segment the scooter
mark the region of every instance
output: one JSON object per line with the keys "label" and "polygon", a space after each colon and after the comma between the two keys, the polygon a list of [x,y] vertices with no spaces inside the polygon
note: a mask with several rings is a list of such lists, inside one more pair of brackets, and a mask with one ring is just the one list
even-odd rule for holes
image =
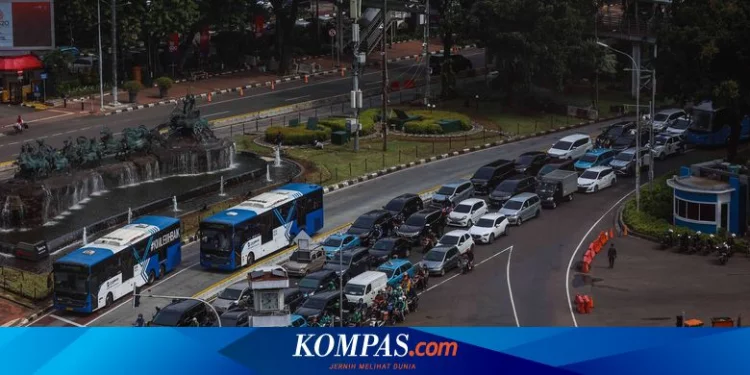
{"label": "scooter", "polygon": [[725,242],[721,245],[717,246],[717,250],[719,251],[719,262],[721,265],[725,265],[729,262],[728,261],[731,256],[731,249],[728,244]]}
{"label": "scooter", "polygon": [[472,271],[474,266],[473,261],[471,261],[466,257],[461,257],[460,264],[461,274],[466,274]]}
{"label": "scooter", "polygon": [[672,229],[670,228],[665,234],[662,238],[660,244],[661,249],[664,250],[668,249],[674,246],[675,244],[674,234]]}

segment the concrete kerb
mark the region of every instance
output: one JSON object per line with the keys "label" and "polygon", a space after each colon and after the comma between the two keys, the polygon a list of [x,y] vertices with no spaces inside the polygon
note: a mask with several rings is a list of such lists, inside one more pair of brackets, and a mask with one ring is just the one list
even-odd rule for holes
{"label": "concrete kerb", "polygon": [[50,303],[40,310],[25,316],[24,318],[17,322],[11,326],[18,327],[24,326],[38,319],[53,309],[53,305]]}

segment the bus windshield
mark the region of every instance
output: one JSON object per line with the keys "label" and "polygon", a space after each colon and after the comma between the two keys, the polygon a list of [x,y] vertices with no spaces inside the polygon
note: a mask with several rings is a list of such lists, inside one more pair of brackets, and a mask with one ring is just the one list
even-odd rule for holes
{"label": "bus windshield", "polygon": [[230,240],[231,238],[231,228],[227,225],[211,223],[200,223],[200,232],[201,236],[200,243],[201,249],[208,250],[214,250],[231,251],[231,246]]}
{"label": "bus windshield", "polygon": [[706,111],[694,110],[693,113],[693,123],[690,128],[691,130],[703,132],[712,132],[712,126],[713,112]]}
{"label": "bus windshield", "polygon": [[87,287],[88,271],[86,266],[61,263],[56,263],[53,267],[54,269],[55,291],[73,293],[87,293],[88,289]]}

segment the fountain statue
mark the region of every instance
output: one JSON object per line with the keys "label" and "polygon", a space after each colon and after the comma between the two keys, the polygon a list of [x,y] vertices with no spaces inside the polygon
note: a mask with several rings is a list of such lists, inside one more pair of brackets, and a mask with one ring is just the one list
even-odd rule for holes
{"label": "fountain statue", "polygon": [[41,226],[73,207],[88,200],[90,196],[105,193],[108,188],[129,187],[145,181],[180,175],[195,175],[229,168],[233,160],[234,144],[229,140],[216,138],[207,120],[200,117],[200,111],[196,109],[194,96],[188,95],[181,106],[177,106],[166,123],[150,129],[144,125],[123,130],[118,138],[106,127],[101,129],[99,139],[83,137],[65,140],[61,149],[55,149],[41,140],[23,144],[16,161],[19,170],[12,180],[0,182],[0,229],[32,228]]}

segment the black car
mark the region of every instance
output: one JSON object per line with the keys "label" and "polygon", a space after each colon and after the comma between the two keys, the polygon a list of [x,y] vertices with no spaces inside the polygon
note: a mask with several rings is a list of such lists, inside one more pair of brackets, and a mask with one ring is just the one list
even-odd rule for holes
{"label": "black car", "polygon": [[524,173],[528,175],[532,176],[536,175],[541,168],[543,166],[548,162],[550,158],[546,152],[536,151],[522,153],[515,161],[515,168],[516,172],[520,173]]}
{"label": "black car", "polygon": [[287,288],[283,290],[284,296],[284,301],[286,305],[289,309],[289,311],[294,311],[302,304],[305,299],[304,293],[298,288]]}
{"label": "black car", "polygon": [[328,289],[332,281],[337,288],[339,279],[335,272],[330,270],[321,270],[316,272],[309,274],[300,280],[297,284],[300,291],[305,294],[311,295],[317,292],[323,291]]}
{"label": "black car", "polygon": [[474,186],[475,194],[487,194],[493,190],[501,182],[508,177],[516,174],[514,161],[500,159],[488,164],[478,169],[471,178],[471,181]]}
{"label": "black car", "polygon": [[422,237],[426,232],[426,228],[429,227],[436,235],[440,235],[443,233],[445,226],[445,219],[442,213],[442,210],[437,208],[427,208],[412,214],[397,230],[397,235],[410,241],[414,244],[419,244]]}
{"label": "black car", "polygon": [[[636,130],[632,128],[632,130],[621,136],[615,140],[613,144],[608,148],[610,148],[616,151],[623,151],[627,149],[632,147],[636,147],[637,138],[636,137]],[[642,146],[648,143],[649,135],[647,131],[641,130],[641,144]]]}
{"label": "black car", "polygon": [[[461,55],[451,55],[451,67],[454,72],[460,72],[465,70],[469,70],[473,69],[473,65],[471,61],[467,58]],[[443,54],[435,54],[430,57],[430,61],[431,75],[438,75],[441,73],[445,58]]]}
{"label": "black car", "polygon": [[546,164],[541,168],[537,174],[537,178],[540,178],[545,175],[555,170],[559,170],[574,171],[576,167],[574,167],[576,160],[570,159],[563,159],[565,160],[558,159],[554,159]]}
{"label": "black car", "polygon": [[419,195],[410,193],[406,193],[393,198],[390,202],[383,207],[384,210],[389,212],[394,218],[400,215],[405,219],[415,212],[420,210],[425,206]]}
{"label": "black car", "polygon": [[519,174],[502,182],[489,196],[489,204],[495,206],[501,206],[512,197],[518,194],[525,192],[534,193],[536,188],[536,181],[535,177]]}
{"label": "black car", "polygon": [[369,253],[367,248],[363,247],[358,247],[352,249],[346,250],[328,260],[324,266],[324,270],[330,270],[335,272],[337,276],[342,278],[342,284],[344,284],[351,278],[360,274],[368,270]]}
{"label": "black car", "polygon": [[196,300],[177,300],[159,310],[152,320],[147,324],[150,326],[175,327],[208,326],[213,325],[215,318],[213,311],[210,312],[204,302]]}
{"label": "black car", "polygon": [[379,240],[368,250],[369,256],[369,264],[372,266],[377,266],[394,257],[403,258],[408,258],[413,244],[408,240],[404,238],[394,237],[387,237]]}
{"label": "black car", "polygon": [[338,315],[341,301],[341,296],[339,291],[329,291],[325,292],[319,293],[307,299],[294,313],[303,317],[309,322],[313,318],[320,318],[325,313],[333,315]]}
{"label": "black car", "polygon": [[378,238],[372,238],[375,230],[376,226],[380,227],[382,231],[381,236],[387,235],[392,229],[392,223],[393,217],[390,212],[383,210],[373,210],[366,213],[357,218],[346,233],[359,236],[363,245],[367,245],[374,240]]}
{"label": "black car", "polygon": [[606,147],[610,146],[620,137],[627,134],[632,130],[636,129],[636,124],[631,121],[621,121],[610,125],[604,128],[601,134],[595,140],[597,147]]}
{"label": "black car", "polygon": [[249,315],[247,309],[242,310],[234,310],[228,311],[222,314],[220,318],[222,328],[223,327],[249,327]]}

